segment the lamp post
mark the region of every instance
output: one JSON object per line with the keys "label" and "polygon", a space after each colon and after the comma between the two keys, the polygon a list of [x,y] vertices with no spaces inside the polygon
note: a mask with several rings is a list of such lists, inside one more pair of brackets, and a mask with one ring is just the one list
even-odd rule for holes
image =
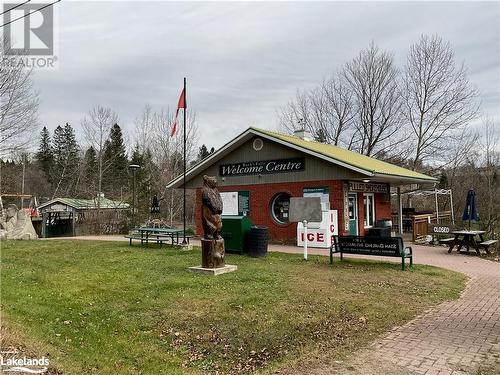
{"label": "lamp post", "polygon": [[140,167],[139,165],[135,164],[130,164],[129,167],[132,170],[133,174],[133,193],[132,212],[132,226],[135,227],[135,220],[136,200],[136,172]]}

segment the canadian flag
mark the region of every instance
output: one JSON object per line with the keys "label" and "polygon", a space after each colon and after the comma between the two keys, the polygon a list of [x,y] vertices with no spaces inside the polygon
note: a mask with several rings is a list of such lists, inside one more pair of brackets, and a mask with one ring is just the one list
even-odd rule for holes
{"label": "canadian flag", "polygon": [[177,120],[179,111],[182,107],[185,111],[186,107],[185,103],[185,90],[183,89],[180,95],[177,108],[175,117],[173,122],[171,126],[171,137],[172,137],[176,134],[177,126]]}

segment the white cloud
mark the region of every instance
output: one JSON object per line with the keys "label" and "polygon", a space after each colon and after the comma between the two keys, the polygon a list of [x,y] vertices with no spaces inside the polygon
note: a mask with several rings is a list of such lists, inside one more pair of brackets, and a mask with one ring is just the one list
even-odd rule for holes
{"label": "white cloud", "polygon": [[369,2],[340,3],[182,3],[160,2],[60,2],[59,6],[60,58],[59,70],[36,73],[35,82],[42,95],[41,118],[50,129],[69,120],[78,130],[82,116],[93,106],[98,104],[110,106],[120,114],[121,123],[130,133],[135,118],[146,103],[158,108],[175,106],[184,76],[188,77],[188,104],[196,111],[203,141],[209,146],[220,146],[250,125],[272,128],[276,125],[275,110],[292,98],[297,88],[309,89],[372,41],[394,53],[397,62],[402,66],[409,46],[423,33],[438,33],[453,44],[458,62],[464,61],[470,71],[470,80],[481,89],[483,110],[500,121],[500,3]]}

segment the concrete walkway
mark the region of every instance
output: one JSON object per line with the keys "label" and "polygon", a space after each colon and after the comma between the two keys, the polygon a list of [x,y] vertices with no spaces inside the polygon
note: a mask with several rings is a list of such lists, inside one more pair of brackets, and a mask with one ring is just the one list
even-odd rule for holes
{"label": "concrete walkway", "polygon": [[[500,370],[500,263],[457,253],[448,254],[446,248],[413,245],[414,259],[415,263],[436,266],[464,273],[469,279],[466,288],[458,300],[443,303],[404,325],[395,328],[372,344],[372,346],[358,355],[349,372],[364,374],[383,374],[387,373],[402,374],[453,375],[476,374],[479,366],[491,366],[493,373]],[[321,374],[346,373],[332,365],[323,363],[308,368],[308,373]],[[302,249],[295,246],[270,245],[268,250],[292,253],[301,253]],[[112,236],[92,236],[90,237],[73,237],[68,239],[114,240],[127,240],[122,237]],[[310,249],[309,254],[329,255],[327,249]],[[400,261],[393,258],[368,257],[373,260],[378,258],[385,261]],[[193,245],[199,245],[199,241],[193,240]],[[356,370],[356,363],[363,367]],[[368,363],[371,368],[367,369]]]}

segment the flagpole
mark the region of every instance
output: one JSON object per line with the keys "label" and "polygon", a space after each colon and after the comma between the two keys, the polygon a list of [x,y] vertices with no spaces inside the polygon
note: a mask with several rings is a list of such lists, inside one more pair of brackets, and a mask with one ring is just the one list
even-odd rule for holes
{"label": "flagpole", "polygon": [[183,134],[183,159],[184,163],[183,168],[183,234],[183,240],[182,244],[187,246],[186,235],[186,121],[187,101],[186,96],[187,98],[186,91],[186,77],[184,77],[184,102],[183,121],[184,125]]}

